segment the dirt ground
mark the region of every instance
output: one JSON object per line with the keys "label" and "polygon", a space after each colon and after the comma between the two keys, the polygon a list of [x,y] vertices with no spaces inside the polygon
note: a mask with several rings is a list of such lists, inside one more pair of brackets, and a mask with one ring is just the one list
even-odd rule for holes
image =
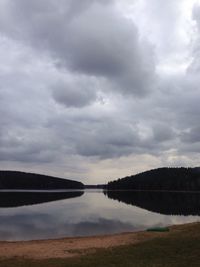
{"label": "dirt ground", "polygon": [[180,230],[184,228],[184,226],[174,226],[170,228],[170,232],[165,233],[151,232],[138,232],[126,233],[111,235],[99,236],[87,237],[71,238],[67,238],[51,240],[28,241],[12,242],[0,242],[0,258],[5,258],[20,257],[36,259],[61,258],[73,257],[83,255],[83,254],[95,252],[99,248],[109,248],[124,245],[131,244],[135,244],[160,236],[165,236],[174,231]]}

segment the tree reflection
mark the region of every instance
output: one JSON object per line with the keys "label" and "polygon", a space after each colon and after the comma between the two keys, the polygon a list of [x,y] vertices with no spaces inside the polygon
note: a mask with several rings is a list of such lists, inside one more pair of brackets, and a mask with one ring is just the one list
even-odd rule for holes
{"label": "tree reflection", "polygon": [[104,194],[110,198],[128,204],[135,206],[154,212],[167,215],[200,215],[200,193],[168,192],[161,192],[139,191],[104,191]]}
{"label": "tree reflection", "polygon": [[42,191],[37,191],[31,192],[32,191],[19,192],[15,192],[11,191],[9,192],[0,192],[0,207],[2,208],[15,207],[38,204],[48,202],[59,200],[72,198],[79,197],[85,193],[82,191],[59,192],[55,192],[47,191],[46,192]]}

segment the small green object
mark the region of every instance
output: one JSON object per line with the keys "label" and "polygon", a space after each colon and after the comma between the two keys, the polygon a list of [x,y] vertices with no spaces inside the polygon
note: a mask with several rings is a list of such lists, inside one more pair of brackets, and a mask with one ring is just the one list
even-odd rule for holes
{"label": "small green object", "polygon": [[167,227],[152,227],[154,228],[149,228],[145,231],[152,232],[169,232],[169,228]]}

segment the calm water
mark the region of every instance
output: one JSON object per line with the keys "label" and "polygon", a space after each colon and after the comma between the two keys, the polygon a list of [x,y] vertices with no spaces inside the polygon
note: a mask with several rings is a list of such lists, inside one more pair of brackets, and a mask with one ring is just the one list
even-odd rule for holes
{"label": "calm water", "polygon": [[34,191],[28,192],[0,192],[0,240],[27,240],[40,239],[59,238],[69,236],[81,236],[116,233],[120,232],[141,230],[155,226],[162,226],[199,221],[200,217],[200,193],[166,193],[156,192],[152,193],[148,192],[109,192],[105,194],[100,190],[88,190],[84,192],[75,191],[71,192],[46,192],[44,191],[39,193]]}

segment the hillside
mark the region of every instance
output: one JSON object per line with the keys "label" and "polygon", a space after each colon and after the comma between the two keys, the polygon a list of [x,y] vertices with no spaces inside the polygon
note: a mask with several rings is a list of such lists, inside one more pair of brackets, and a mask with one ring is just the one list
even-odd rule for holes
{"label": "hillside", "polygon": [[200,168],[158,168],[138,174],[119,179],[108,183],[106,188],[109,190],[159,190],[182,191],[200,191]]}
{"label": "hillside", "polygon": [[25,189],[29,190],[34,189],[38,190],[53,189],[83,189],[84,185],[80,182],[75,181],[71,180],[54,177],[38,174],[28,173],[16,171],[0,171],[0,189]]}

